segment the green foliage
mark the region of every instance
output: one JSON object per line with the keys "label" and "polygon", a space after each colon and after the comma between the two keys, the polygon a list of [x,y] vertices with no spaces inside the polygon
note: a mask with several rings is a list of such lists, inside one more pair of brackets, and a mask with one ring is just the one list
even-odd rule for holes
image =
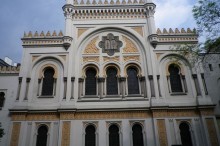
{"label": "green foliage", "polygon": [[199,35],[205,37],[205,42],[201,44],[201,48],[199,49],[202,49],[204,53],[206,53],[218,51],[218,49],[217,49],[220,45],[220,1],[218,0],[199,0],[197,5],[194,6],[192,12],[198,26],[198,31]]}
{"label": "green foliage", "polygon": [[181,55],[187,58],[193,67],[196,63],[203,61],[206,55],[207,54],[211,53],[220,52],[220,0],[199,0],[198,2],[193,8],[192,12],[198,26],[197,31],[198,35],[206,40],[203,41],[196,45],[183,44],[177,45],[174,49],[172,48],[173,51],[176,51]]}
{"label": "green foliage", "polygon": [[1,128],[1,122],[0,125],[0,138],[2,138],[4,134],[4,129]]}

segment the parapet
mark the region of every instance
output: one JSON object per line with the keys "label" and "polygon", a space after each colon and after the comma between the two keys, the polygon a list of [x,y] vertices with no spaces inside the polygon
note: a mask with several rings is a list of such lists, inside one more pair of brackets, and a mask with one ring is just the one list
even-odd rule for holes
{"label": "parapet", "polygon": [[37,31],[34,33],[30,31],[29,33],[24,32],[24,34],[23,38],[44,38],[59,37],[63,37],[63,34],[61,30],[58,34],[56,31],[54,31],[52,33],[49,31],[46,33],[45,34],[43,30],[41,33],[37,33],[39,32]]}
{"label": "parapet", "polygon": [[163,30],[162,30],[158,28],[157,30],[158,42],[159,43],[190,43],[194,44],[198,43],[198,34],[196,33],[196,29],[192,29],[188,28],[185,30],[184,28],[180,29],[176,28],[174,31],[171,27],[168,31],[165,27]]}
{"label": "parapet", "polygon": [[4,66],[0,66],[0,74],[18,74],[20,70],[20,66],[16,67],[10,66],[8,67]]}
{"label": "parapet", "polygon": [[91,6],[106,5],[134,5],[143,4],[146,2],[143,0],[74,0],[74,6]]}

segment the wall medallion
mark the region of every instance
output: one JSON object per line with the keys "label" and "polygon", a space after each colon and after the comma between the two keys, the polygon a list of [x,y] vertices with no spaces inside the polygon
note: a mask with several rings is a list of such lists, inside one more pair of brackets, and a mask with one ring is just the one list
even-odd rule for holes
{"label": "wall medallion", "polygon": [[114,55],[115,52],[119,52],[120,47],[122,47],[122,41],[119,40],[119,36],[115,36],[111,33],[110,32],[107,36],[103,36],[102,39],[103,40],[99,42],[99,47],[102,48],[102,53],[106,53],[110,56]]}

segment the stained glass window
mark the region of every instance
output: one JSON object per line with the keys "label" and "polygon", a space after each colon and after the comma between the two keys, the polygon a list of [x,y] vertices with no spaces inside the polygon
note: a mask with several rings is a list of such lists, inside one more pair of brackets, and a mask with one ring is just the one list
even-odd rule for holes
{"label": "stained glass window", "polygon": [[54,73],[54,69],[50,68],[47,68],[46,70],[45,68],[44,75],[42,89],[42,95],[53,95],[54,78],[54,76],[53,78],[55,71]]}
{"label": "stained glass window", "polygon": [[111,67],[107,69],[107,95],[117,95],[118,93],[118,85],[117,72],[116,68]]}
{"label": "stained glass window", "polygon": [[109,128],[109,146],[120,146],[119,129],[117,125],[111,125]]}
{"label": "stained glass window", "polygon": [[47,146],[47,140],[48,128],[46,126],[42,126],[40,127],[39,127],[37,135],[37,142],[36,146]]}
{"label": "stained glass window", "polygon": [[190,130],[190,128],[188,124],[186,123],[181,123],[179,126],[181,138],[182,144],[182,146],[193,146],[192,143],[191,135]]}
{"label": "stained glass window", "polygon": [[96,95],[97,86],[96,83],[97,82],[96,77],[97,72],[96,71],[94,68],[90,68],[88,69],[87,69],[86,73],[85,88],[85,95]]}
{"label": "stained glass window", "polygon": [[139,81],[137,75],[137,71],[136,69],[132,67],[133,68],[128,68],[127,71],[128,79],[127,77],[128,89],[128,94],[139,94]]}
{"label": "stained glass window", "polygon": [[178,66],[177,66],[173,64],[169,66],[170,80],[171,88],[172,92],[183,92],[182,87],[181,80],[179,72],[179,70]]}
{"label": "stained glass window", "polygon": [[95,131],[96,131],[94,126],[93,125],[89,125],[88,127],[87,125],[85,132],[86,132],[85,139],[85,146],[95,146],[96,144],[96,138]]}
{"label": "stained glass window", "polygon": [[142,127],[138,124],[134,124],[136,125],[133,125],[132,130],[133,134],[132,132],[133,142],[133,146],[144,146],[143,139]]}

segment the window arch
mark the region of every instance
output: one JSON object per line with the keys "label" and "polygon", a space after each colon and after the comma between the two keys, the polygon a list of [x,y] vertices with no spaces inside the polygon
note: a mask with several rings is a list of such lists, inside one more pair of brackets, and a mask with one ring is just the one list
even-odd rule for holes
{"label": "window arch", "polygon": [[47,126],[43,125],[39,127],[37,133],[37,139],[36,146],[47,146],[47,140],[48,130]]}
{"label": "window arch", "polygon": [[174,64],[171,64],[168,69],[170,74],[170,79],[171,91],[174,92],[183,92],[181,80],[180,70],[178,66]]}
{"label": "window arch", "polygon": [[118,93],[118,82],[117,73],[117,69],[114,67],[110,67],[108,68],[107,69],[106,73],[107,77],[106,84],[107,91],[107,95],[117,95]]}
{"label": "window arch", "polygon": [[132,132],[133,146],[144,146],[143,135],[142,130],[142,126],[139,124],[134,124],[132,128]]}
{"label": "window arch", "polygon": [[184,122],[179,125],[180,133],[182,144],[182,146],[193,146],[192,143],[191,134],[189,125],[186,123]]}
{"label": "window arch", "polygon": [[134,67],[129,67],[127,70],[127,77],[128,75],[127,79],[128,89],[128,94],[138,94],[140,93],[139,86],[138,72],[136,68]]}
{"label": "window arch", "polygon": [[0,92],[0,109],[4,106],[5,98],[5,93],[4,92]]}
{"label": "window arch", "polygon": [[95,69],[93,68],[88,68],[86,71],[85,87],[85,95],[96,95],[97,89],[97,85],[96,87],[97,82],[96,75],[97,73]]}
{"label": "window arch", "polygon": [[85,146],[96,146],[96,132],[95,134],[96,130],[95,127],[92,125],[88,125],[85,130],[86,134],[85,135]]}
{"label": "window arch", "polygon": [[120,146],[120,142],[119,129],[117,125],[114,124],[110,126],[109,129],[109,146]]}
{"label": "window arch", "polygon": [[54,74],[55,72],[53,68],[46,68],[44,71],[44,75],[42,87],[42,95],[47,95],[45,96],[49,95],[53,95],[54,81]]}

